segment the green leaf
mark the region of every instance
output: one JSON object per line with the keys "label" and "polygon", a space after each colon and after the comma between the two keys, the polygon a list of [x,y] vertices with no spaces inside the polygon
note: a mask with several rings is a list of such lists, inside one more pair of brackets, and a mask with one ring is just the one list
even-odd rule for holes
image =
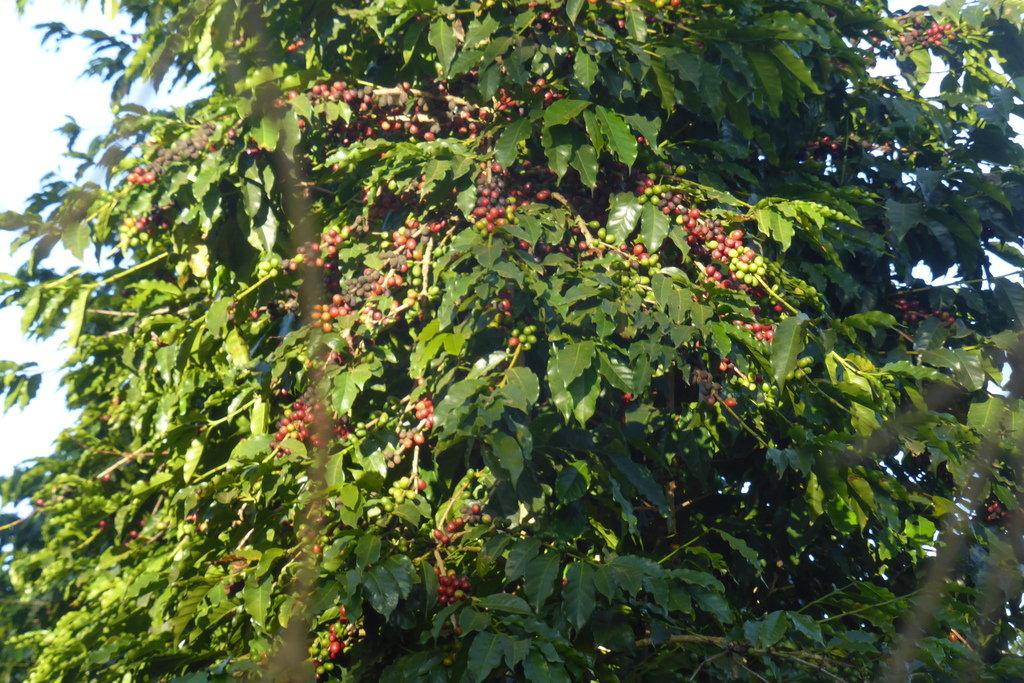
{"label": "green leaf", "polygon": [[533,132],[532,123],[529,118],[521,118],[512,122],[504,129],[495,146],[495,157],[496,161],[506,167],[512,165],[518,154],[519,144],[530,137]]}
{"label": "green leaf", "polygon": [[586,370],[592,366],[596,351],[595,344],[591,341],[585,341],[578,343],[572,343],[560,349],[554,349],[548,366],[549,382],[554,377],[558,378],[563,385],[567,385],[582,374]]}
{"label": "green leaf", "polygon": [[527,602],[518,596],[508,594],[498,593],[482,598],[476,599],[475,604],[478,609],[489,610],[521,615],[529,615],[533,613]]}
{"label": "green leaf", "polygon": [[273,151],[277,149],[281,131],[280,124],[269,116],[264,116],[261,120],[258,128],[254,129],[253,136],[259,146],[268,150]]}
{"label": "green leaf", "polygon": [[[580,11],[586,4],[585,0],[568,0],[566,4],[566,11],[571,23],[575,24]],[[578,58],[580,53],[576,53]]]}
{"label": "green leaf", "polygon": [[68,334],[68,339],[67,343],[69,347],[73,348],[77,347],[82,328],[84,323],[87,305],[92,293],[92,287],[84,287],[80,292],[70,307],[66,323]]}
{"label": "green leaf", "polygon": [[205,448],[205,439],[197,437],[191,441],[189,448],[185,451],[183,466],[183,481],[187,484],[195,473]]}
{"label": "green leaf", "polygon": [[357,543],[355,551],[356,568],[362,572],[369,565],[376,562],[380,558],[382,545],[380,537],[375,534],[367,533],[362,536]]}
{"label": "green leaf", "polygon": [[563,602],[563,612],[567,620],[579,631],[587,624],[596,605],[595,596],[594,569],[591,565],[577,562],[570,565],[566,574],[567,583],[562,592]]}
{"label": "green leaf", "polygon": [[[585,51],[578,51],[576,54],[573,67],[575,77],[582,87],[589,90],[595,81],[598,74],[598,69],[597,62]],[[582,4],[585,0],[569,0]]]}
{"label": "green leaf", "polygon": [[820,626],[809,616],[795,612],[788,612],[787,615],[795,628],[803,634],[811,639],[817,644],[824,643]]}
{"label": "green leaf", "polygon": [[274,579],[270,577],[260,582],[248,581],[242,590],[242,598],[244,602],[246,612],[251,616],[255,625],[261,628],[265,627],[267,623],[267,615],[270,605]]}
{"label": "green leaf", "polygon": [[347,414],[355,403],[366,382],[373,376],[373,372],[368,368],[361,366],[349,368],[338,375],[333,382],[332,401],[334,409],[340,414]]}
{"label": "green leaf", "polygon": [[580,174],[580,178],[584,185],[592,189],[596,187],[597,182],[598,166],[597,156],[594,148],[589,145],[584,145],[576,149],[575,155],[570,163]]}
{"label": "green leaf", "polygon": [[65,227],[61,232],[61,241],[64,247],[70,251],[80,262],[83,259],[85,251],[91,244],[89,225],[83,221],[79,222],[75,222]]}
{"label": "green leaf", "polygon": [[532,370],[527,367],[518,366],[510,369],[505,376],[505,386],[501,389],[502,394],[507,400],[510,405],[524,412],[528,412],[529,408],[538,401],[540,388],[539,380]]}
{"label": "green leaf", "polygon": [[514,581],[520,577],[525,573],[527,565],[538,553],[541,547],[539,539],[533,538],[529,538],[515,544],[515,545],[510,551],[506,561],[505,572],[506,580],[510,582]]}
{"label": "green leaf", "polygon": [[885,203],[886,216],[898,242],[902,242],[905,235],[913,228],[920,223],[923,213],[923,204],[915,202],[902,203],[890,198]]}
{"label": "green leaf", "polygon": [[576,412],[578,418],[593,412],[593,402],[600,387],[599,375],[595,372],[588,373],[595,357],[596,348],[593,342],[587,341],[577,344],[572,344],[562,349],[554,349],[548,365],[548,381],[553,400],[565,419]]}
{"label": "green leaf", "polygon": [[428,35],[428,43],[435,48],[440,66],[442,75],[447,76],[455,56],[457,46],[454,27],[450,25],[441,17],[437,17],[432,23]]}
{"label": "green leaf", "polygon": [[660,574],[658,565],[644,558],[632,555],[622,555],[614,559],[607,565],[611,571],[616,583],[633,597],[642,589],[644,580],[648,574],[656,573]]}
{"label": "green leaf", "polygon": [[618,353],[602,350],[600,357],[601,376],[611,385],[625,393],[633,393],[636,389],[633,368],[620,358]]}
{"label": "green leaf", "polygon": [[565,124],[575,120],[591,103],[583,100],[563,99],[555,102],[544,111],[544,122],[547,127]]}
{"label": "green leaf", "polygon": [[781,386],[785,384],[787,375],[796,369],[798,358],[805,346],[803,328],[808,316],[803,314],[796,316],[791,316],[780,322],[776,327],[771,346],[771,363],[776,380]]}
{"label": "green leaf", "polygon": [[539,650],[533,649],[523,661],[525,680],[531,683],[570,683],[570,679],[566,673],[562,665],[551,661]]}
{"label": "green leaf", "polygon": [[545,128],[542,137],[542,141],[549,165],[559,180],[564,176],[575,151],[580,145],[581,135],[565,126],[553,128]]}
{"label": "green leaf", "polygon": [[248,365],[251,359],[248,346],[237,328],[232,328],[225,337],[224,348],[234,365],[241,367]]}
{"label": "green leaf", "polygon": [[484,680],[490,675],[491,671],[501,663],[503,656],[502,637],[490,632],[483,631],[477,634],[469,648],[468,661],[467,667],[471,677],[478,683]]}
{"label": "green leaf", "polygon": [[755,207],[755,215],[760,231],[770,235],[782,245],[782,250],[787,251],[791,244],[792,238],[795,232],[793,222],[781,214],[771,205],[765,206]]}
{"label": "green leaf", "polygon": [[1006,404],[1004,398],[997,396],[993,396],[982,402],[971,404],[968,413],[968,424],[972,427],[984,438],[995,439],[999,433],[1003,422],[1008,415]]}
{"label": "green leaf", "polygon": [[645,41],[648,35],[646,17],[645,13],[637,9],[629,7],[626,12],[626,25],[629,36],[634,40],[641,43]]}
{"label": "green leaf", "polygon": [[595,113],[590,110],[585,110],[583,115],[586,131],[591,143],[598,155],[605,148],[605,140],[599,122]]}
{"label": "green leaf", "polygon": [[640,234],[648,250],[653,253],[660,249],[665,238],[668,234],[671,226],[669,216],[662,212],[655,204],[649,202],[643,205],[641,213],[641,227]]}
{"label": "green leaf", "polygon": [[383,566],[378,566],[363,575],[363,585],[370,604],[375,610],[387,619],[398,605],[399,599],[399,587],[393,575]]}
{"label": "green leaf", "polygon": [[609,212],[606,229],[611,238],[618,242],[626,241],[635,228],[640,218],[642,206],[638,203],[636,195],[631,193],[620,193],[613,196],[610,203]]}
{"label": "green leaf", "polygon": [[469,48],[475,48],[491,39],[499,24],[493,15],[488,14],[480,18],[476,18],[471,21],[464,40],[464,47]]}
{"label": "green leaf", "polygon": [[1024,286],[1008,278],[1000,278],[995,281],[994,286],[998,300],[1000,299],[1004,309],[1008,312],[1012,313],[1014,323],[1013,327],[1018,330],[1024,328]]}
{"label": "green leaf", "polygon": [[784,44],[779,42],[773,42],[768,45],[769,51],[801,82],[809,88],[811,92],[817,95],[821,95],[822,91],[804,61],[799,58],[791,49]]}
{"label": "green leaf", "polygon": [[22,305],[23,311],[21,321],[21,332],[23,336],[27,334],[30,328],[34,325],[41,302],[42,294],[42,290],[40,285],[34,285],[28,291],[22,301]]}
{"label": "green leaf", "polygon": [[559,473],[556,482],[556,493],[560,501],[564,503],[570,503],[582,497],[586,492],[590,484],[590,474],[586,464],[580,461],[566,464]]}
{"label": "green leaf", "polygon": [[775,61],[765,52],[751,48],[746,48],[745,54],[761,86],[761,90],[767,98],[768,107],[774,114],[778,113],[780,103],[782,99],[782,87],[781,78]]}
{"label": "green leaf", "polygon": [[546,551],[530,560],[527,564],[524,579],[524,588],[527,596],[535,607],[539,610],[554,591],[554,582],[558,575],[560,565],[559,556],[555,553]]}
{"label": "green leaf", "polygon": [[270,548],[263,552],[259,560],[257,567],[249,577],[251,579],[257,579],[265,575],[272,567],[275,560],[285,555],[285,551],[281,548]]}
{"label": "green leaf", "polygon": [[505,636],[502,640],[504,654],[506,665],[510,670],[515,668],[519,663],[523,661],[529,652],[531,645],[531,641],[527,639],[515,639]]}
{"label": "green leaf", "polygon": [[214,337],[219,338],[223,336],[223,331],[227,321],[228,312],[234,301],[228,298],[224,298],[216,301],[211,304],[207,312],[205,323],[206,327]]}
{"label": "green leaf", "polygon": [[787,613],[780,611],[773,611],[765,617],[760,626],[757,639],[758,648],[769,648],[773,646],[777,643],[785,636],[788,629],[788,622]]}
{"label": "green leaf", "polygon": [[429,22],[425,19],[421,19],[409,23],[402,36],[402,42],[403,46],[402,51],[403,61],[403,65],[408,65],[414,54],[416,54],[418,45],[424,30]]}
{"label": "green leaf", "polygon": [[607,139],[610,148],[622,162],[631,167],[637,158],[638,150],[637,140],[630,130],[628,125],[623,118],[614,112],[602,106],[597,106],[597,115],[602,131]]}
{"label": "green leaf", "polygon": [[514,437],[503,433],[498,433],[489,437],[490,453],[493,457],[489,465],[496,470],[495,474],[505,475],[500,478],[509,478],[514,485],[522,474],[524,466],[524,458],[522,449]]}

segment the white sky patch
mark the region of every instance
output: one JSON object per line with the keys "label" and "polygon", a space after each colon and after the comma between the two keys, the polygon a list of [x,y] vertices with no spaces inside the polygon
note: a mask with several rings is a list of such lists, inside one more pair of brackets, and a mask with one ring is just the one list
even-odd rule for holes
{"label": "white sky patch", "polygon": [[[63,159],[67,140],[55,131],[67,123],[69,114],[83,129],[77,146],[87,145],[92,138],[107,131],[113,120],[110,105],[111,86],[95,78],[80,77],[92,56],[89,41],[75,38],[59,45],[51,39],[43,49],[39,47],[44,32],[32,28],[37,24],[60,21],[74,32],[94,28],[116,36],[130,31],[130,23],[122,16],[111,22],[99,9],[99,3],[90,2],[84,12],[57,0],[36,0],[29,5],[24,16],[19,17],[13,2],[0,3],[0,62],[8,66],[0,72],[0,91],[5,92],[6,106],[0,108],[0,130],[4,130],[3,163],[0,167],[0,211],[23,211],[29,196],[42,188],[42,178],[49,173],[70,181],[78,164]],[[15,308],[0,309],[0,360],[38,363],[44,378],[36,399],[22,412],[15,407],[0,416],[0,427],[5,435],[5,447],[0,450],[0,477],[9,474],[18,462],[49,456],[57,434],[75,423],[76,415],[65,409],[65,395],[60,385],[60,368],[68,353],[60,347],[64,336],[38,342],[21,339],[21,311]],[[169,94],[146,91],[132,98],[145,106],[167,107],[191,101],[204,93],[194,86]],[[12,234],[0,232],[0,272],[14,272],[24,256],[9,256]],[[57,248],[46,265],[61,271],[80,265],[69,253]],[[94,259],[85,266],[97,267]]]}

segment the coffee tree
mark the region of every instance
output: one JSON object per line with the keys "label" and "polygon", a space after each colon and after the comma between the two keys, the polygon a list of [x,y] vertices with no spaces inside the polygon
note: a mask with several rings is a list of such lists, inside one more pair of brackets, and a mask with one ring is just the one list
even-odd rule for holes
{"label": "coffee tree", "polygon": [[[67,334],[66,394],[80,416],[46,459],[24,465],[2,483],[3,500],[26,511],[4,517],[0,665],[8,681],[383,681],[1004,680],[1021,675],[1021,406],[1017,375],[1024,287],[992,266],[1024,267],[1022,148],[1012,139],[1024,61],[1020,2],[954,3],[893,14],[876,2],[529,1],[127,2],[137,35],[83,34],[98,50],[89,70],[113,81],[115,126],[85,149],[76,183],[53,181],[1,224],[25,246],[23,268],[3,278],[4,305],[21,307],[24,334]],[[124,99],[131,86],[149,80],[210,82],[213,94],[175,111],[149,111]],[[39,383],[30,366],[3,366],[7,405],[29,401]],[[54,247],[99,255],[103,269],[48,270],[45,258]],[[59,40],[74,37],[57,23],[46,26]]]}

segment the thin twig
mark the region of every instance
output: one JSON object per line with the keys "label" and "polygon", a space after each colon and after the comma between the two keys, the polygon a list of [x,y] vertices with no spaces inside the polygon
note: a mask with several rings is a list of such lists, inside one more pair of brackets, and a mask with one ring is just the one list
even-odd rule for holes
{"label": "thin twig", "polygon": [[710,656],[704,659],[697,668],[694,672],[690,679],[691,683],[697,679],[697,676],[703,668],[706,665],[713,661],[726,655],[727,653],[725,650],[716,654]]}
{"label": "thin twig", "polygon": [[598,246],[600,243],[593,236],[590,232],[586,222],[579,214],[574,205],[558,192],[552,192],[551,197],[557,200],[570,212],[585,238],[587,243],[587,251],[593,251],[599,255],[603,255],[604,251],[602,247]]}
{"label": "thin twig", "polygon": [[131,462],[137,458],[142,458],[154,455],[154,452],[137,452],[126,454],[120,460],[97,475],[96,479],[102,479],[121,467]]}
{"label": "thin twig", "polygon": [[819,671],[838,683],[847,683],[846,679],[843,678],[832,673],[817,663],[807,661],[798,656],[790,654],[784,655],[808,667]]}
{"label": "thin twig", "polygon": [[770,683],[769,681],[752,670],[742,662],[738,662],[741,667],[752,675],[760,681],[764,683]]}

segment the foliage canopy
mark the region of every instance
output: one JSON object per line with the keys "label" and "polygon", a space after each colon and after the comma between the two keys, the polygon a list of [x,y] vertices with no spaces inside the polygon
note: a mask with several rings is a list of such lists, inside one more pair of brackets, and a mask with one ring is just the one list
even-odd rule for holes
{"label": "foliage canopy", "polygon": [[[126,1],[111,7],[134,18],[138,36],[82,33],[98,50],[89,70],[114,82],[114,130],[87,145],[76,182],[49,181],[24,213],[0,219],[27,249],[23,269],[3,279],[4,304],[23,308],[23,333],[45,337],[63,330],[71,353],[64,382],[79,422],[59,438],[52,457],[24,465],[0,486],[4,502],[31,501],[32,513],[3,520],[0,676],[9,681],[429,680],[636,681],[1002,680],[1024,674],[1017,647],[1022,623],[1021,396],[1005,373],[1019,355],[1024,286],[990,272],[994,257],[1024,268],[1024,151],[1012,138],[1024,61],[1020,2],[954,3],[895,15],[874,1],[582,2],[375,0],[367,2]],[[124,99],[134,83],[207,79],[213,94],[176,111],[149,111]],[[3,365],[7,407],[30,400],[39,383],[30,366]],[[80,257],[94,249],[106,270],[53,273],[44,259],[58,244]],[[952,282],[930,285],[913,274],[921,263]],[[877,61],[898,66],[899,76],[877,76]],[[74,37],[55,22],[46,35]]]}

